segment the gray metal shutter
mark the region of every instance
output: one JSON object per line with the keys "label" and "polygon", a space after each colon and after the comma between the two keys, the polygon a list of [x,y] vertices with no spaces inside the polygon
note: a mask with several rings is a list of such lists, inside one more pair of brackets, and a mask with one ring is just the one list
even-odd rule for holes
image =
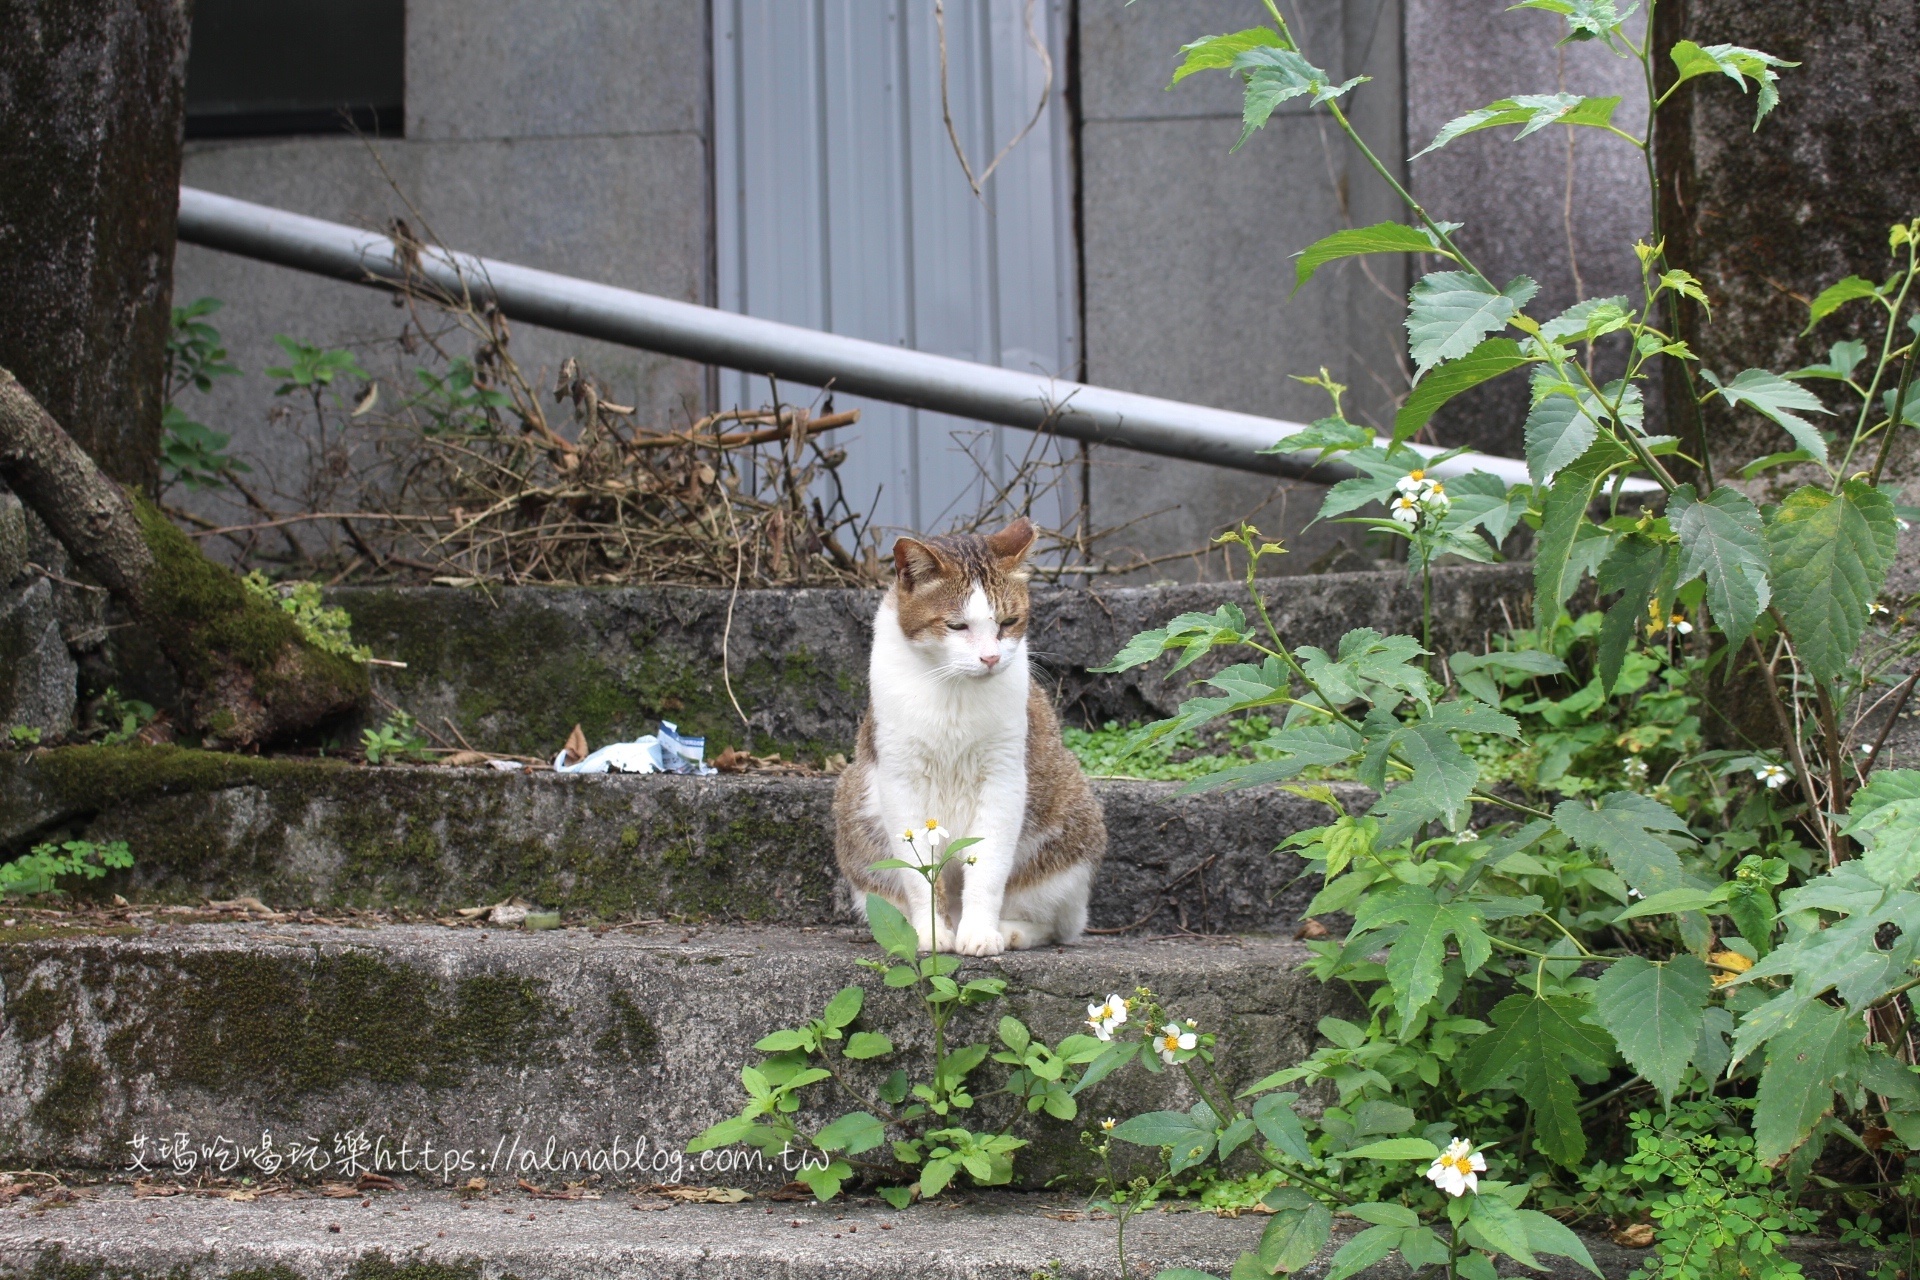
{"label": "gray metal shutter", "polygon": [[[1055,78],[1044,117],[1000,165],[976,199],[961,172],[942,119],[937,31],[931,0],[714,0],[717,276],[719,304],[729,310],[946,355],[1075,378],[1079,367],[1069,128],[1065,103],[1065,0],[1034,0],[1033,26],[1052,52]],[[880,491],[879,525],[935,533],[980,506],[983,476],[960,449],[966,440],[999,482],[1035,442],[1030,434],[839,395],[835,407],[861,407],[862,423],[836,437],[851,450],[842,474],[856,508]],[[1026,37],[1025,0],[950,0],[946,10],[950,100],[955,126],[977,173],[1032,116],[1044,83],[1044,66]],[[721,379],[721,405],[761,405],[772,396],[767,380],[728,372]],[[811,391],[783,388],[783,398],[804,399]],[[1060,518],[1058,510],[1035,512],[1044,523]]]}

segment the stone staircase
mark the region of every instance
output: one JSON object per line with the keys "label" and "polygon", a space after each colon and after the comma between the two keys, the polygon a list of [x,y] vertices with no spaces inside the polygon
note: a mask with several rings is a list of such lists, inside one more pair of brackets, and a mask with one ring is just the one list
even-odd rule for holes
{"label": "stone staircase", "polygon": [[[1114,1274],[1113,1224],[1081,1213],[1092,1170],[1078,1135],[1091,1118],[1192,1103],[1171,1073],[1124,1072],[1087,1092],[1077,1123],[1027,1117],[1016,1192],[959,1194],[897,1214],[858,1194],[824,1207],[768,1198],[792,1173],[737,1150],[687,1157],[686,1141],[738,1108],[754,1040],[813,1015],[845,984],[870,989],[862,1022],[917,1050],[914,1010],[857,963],[880,953],[849,919],[832,871],[829,777],[589,777],[213,755],[162,747],[83,747],[0,754],[0,855],[48,837],[129,841],[138,865],[100,885],[132,906],[67,916],[0,909],[0,1160],[109,1179],[56,1214],[57,1195],[0,1202],[0,1278],[178,1277],[449,1280],[597,1276],[1069,1276]],[[870,593],[760,592],[735,600],[728,666],[752,729],[735,720],[719,676],[727,592],[363,590],[336,592],[377,654],[408,663],[382,670],[382,696],[492,749],[548,754],[576,721],[599,743],[674,718],[690,731],[816,761],[848,745],[860,710]],[[1184,797],[1173,783],[1098,781],[1112,843],[1094,894],[1093,935],[1084,945],[969,962],[961,976],[1005,977],[1006,999],[962,1020],[956,1034],[988,1040],[1002,1012],[1054,1040],[1080,1029],[1086,1003],[1143,985],[1220,1037],[1221,1073],[1234,1088],[1311,1050],[1317,1020],[1347,998],[1299,971],[1306,949],[1291,938],[1314,887],[1276,843],[1328,816],[1324,806],[1278,790]],[[1155,672],[1089,675],[1134,630],[1238,597],[1230,587],[1036,592],[1035,641],[1071,718],[1161,715],[1186,694]],[[1290,642],[1330,645],[1351,625],[1417,629],[1419,597],[1401,575],[1362,573],[1275,582],[1271,605]],[[1447,570],[1435,595],[1440,649],[1464,648],[1521,611],[1525,567]],[[1153,1213],[1128,1232],[1139,1262],[1226,1270],[1260,1224]],[[536,932],[463,922],[453,913],[512,895],[562,912],[566,927]],[[738,1187],[757,1197],[736,1205],[690,1204],[632,1189],[661,1184]],[[135,1197],[128,1184],[150,1176],[195,1187],[177,1198]],[[241,897],[262,905],[221,923],[194,905]],[[358,1198],[328,1198],[367,1168],[397,1179],[398,1191],[363,1180]],[[602,1199],[549,1199],[566,1182]]]}

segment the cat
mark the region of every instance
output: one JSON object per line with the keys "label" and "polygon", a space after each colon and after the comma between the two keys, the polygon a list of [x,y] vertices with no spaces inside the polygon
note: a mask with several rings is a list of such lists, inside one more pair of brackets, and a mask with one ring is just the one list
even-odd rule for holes
{"label": "cat", "polygon": [[[1101,810],[1077,761],[1064,747],[1054,710],[1030,673],[1026,639],[1030,620],[1027,555],[1036,534],[1024,516],[994,534],[897,539],[893,551],[896,577],[877,610],[870,664],[870,701],[859,728],[855,758],[836,783],[836,856],[863,917],[868,892],[897,906],[920,932],[920,947],[980,956],[1077,940],[1085,927],[1090,889],[1108,841]],[[872,869],[882,860],[930,861],[925,829],[931,819],[953,835],[978,837],[942,875],[937,919],[926,879],[906,868]],[[908,829],[920,833],[917,845],[902,839]]]}

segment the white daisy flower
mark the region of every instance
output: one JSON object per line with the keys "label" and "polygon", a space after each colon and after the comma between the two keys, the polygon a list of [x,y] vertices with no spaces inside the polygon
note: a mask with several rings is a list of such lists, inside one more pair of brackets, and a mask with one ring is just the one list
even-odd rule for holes
{"label": "white daisy flower", "polygon": [[1684,636],[1692,634],[1693,628],[1692,624],[1676,611],[1671,616],[1671,625],[1677,633]]}
{"label": "white daisy flower", "polygon": [[1112,994],[1101,1004],[1087,1006],[1088,1017],[1087,1022],[1096,1037],[1102,1041],[1110,1041],[1113,1037],[1114,1028],[1127,1022],[1128,1014],[1126,1001],[1119,994]]}
{"label": "white daisy flower", "polygon": [[1177,1052],[1193,1050],[1197,1044],[1197,1035],[1190,1029],[1194,1024],[1189,1019],[1185,1026],[1173,1023],[1166,1024],[1154,1041],[1156,1048],[1165,1064],[1175,1064]]}
{"label": "white daisy flower", "polygon": [[1420,519],[1420,506],[1413,498],[1404,495],[1394,499],[1390,506],[1391,518],[1398,522],[1411,526],[1418,524]]}
{"label": "white daisy flower", "polygon": [[1887,615],[1890,611],[1887,606],[1875,600],[1869,607],[1870,615],[1879,616]]}
{"label": "white daisy flower", "polygon": [[1784,786],[1790,778],[1790,774],[1783,766],[1776,764],[1768,764],[1753,771],[1755,779],[1762,782],[1771,790],[1776,790]]}
{"label": "white daisy flower", "polygon": [[1485,1160],[1466,1139],[1454,1138],[1435,1160],[1425,1175],[1438,1187],[1452,1196],[1458,1197],[1471,1191],[1477,1194],[1477,1174],[1486,1170]]}
{"label": "white daisy flower", "polygon": [[1432,483],[1426,479],[1424,470],[1415,470],[1395,483],[1395,489],[1402,494],[1415,498],[1424,497],[1427,487]]}
{"label": "white daisy flower", "polygon": [[1115,1118],[1111,1117],[1105,1117],[1100,1122],[1100,1126],[1103,1131],[1110,1131],[1116,1127],[1117,1122]]}
{"label": "white daisy flower", "polygon": [[949,840],[949,832],[934,819],[928,819],[922,828],[908,828],[899,838],[924,860],[930,860],[940,845]]}

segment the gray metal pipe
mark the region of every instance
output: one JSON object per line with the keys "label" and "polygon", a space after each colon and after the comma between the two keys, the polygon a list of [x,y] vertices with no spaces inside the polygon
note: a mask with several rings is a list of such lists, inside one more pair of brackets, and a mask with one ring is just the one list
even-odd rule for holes
{"label": "gray metal pipe", "polygon": [[[783,324],[461,253],[430,249],[421,252],[416,273],[438,288],[492,302],[510,319],[604,341],[809,385],[1001,425],[1051,432],[1065,438],[1244,470],[1327,482],[1356,474],[1344,464],[1314,465],[1315,453],[1265,454],[1258,451],[1305,428],[1299,423],[1108,389]],[[182,186],[178,228],[179,240],[354,283],[388,288],[403,278],[393,241],[385,235]],[[1442,477],[1487,470],[1511,484],[1527,480],[1525,462],[1468,452],[1433,468]],[[1430,456],[1440,450],[1415,445]]]}

